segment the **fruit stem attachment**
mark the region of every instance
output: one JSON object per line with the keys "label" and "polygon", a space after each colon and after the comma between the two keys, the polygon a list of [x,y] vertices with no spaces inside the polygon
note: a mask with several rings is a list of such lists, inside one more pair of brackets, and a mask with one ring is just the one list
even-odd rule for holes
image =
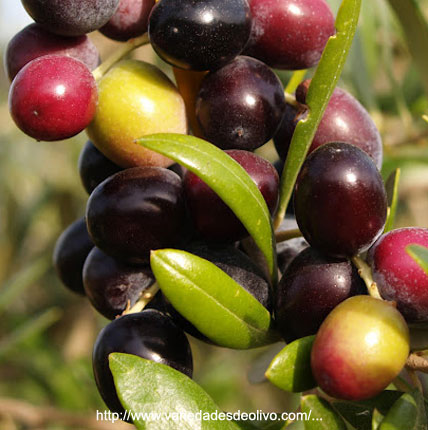
{"label": "fruit stem attachment", "polygon": [[420,355],[419,355],[415,353],[411,353],[408,358],[405,365],[408,370],[415,371],[419,371],[424,373],[428,373],[428,360]]}
{"label": "fruit stem attachment", "polygon": [[358,273],[365,283],[367,287],[369,295],[374,298],[383,300],[379,292],[376,282],[374,282],[371,269],[369,265],[359,256],[352,257],[352,261],[358,270]]}
{"label": "fruit stem attachment", "polygon": [[301,237],[302,235],[301,231],[298,229],[291,229],[287,230],[284,230],[276,232],[275,235],[276,242],[278,243],[286,241],[290,239]]}
{"label": "fruit stem attachment", "polygon": [[297,101],[294,95],[287,92],[284,92],[284,95],[286,103],[294,107],[299,109],[302,105]]}
{"label": "fruit stem attachment", "polygon": [[114,65],[128,54],[138,47],[148,44],[149,40],[148,33],[146,33],[141,36],[137,38],[132,39],[125,43],[121,48],[117,50],[96,68],[92,73],[96,81],[99,81],[108,71]]}
{"label": "fruit stem attachment", "polygon": [[155,283],[145,291],[142,294],[139,300],[131,307],[128,305],[127,309],[121,314],[124,315],[136,313],[141,312],[154,297],[157,293],[159,291],[159,287],[157,283]]}

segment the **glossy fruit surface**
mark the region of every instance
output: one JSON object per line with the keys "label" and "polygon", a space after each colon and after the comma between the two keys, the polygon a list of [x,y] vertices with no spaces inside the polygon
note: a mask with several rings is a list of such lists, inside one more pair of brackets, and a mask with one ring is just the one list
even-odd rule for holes
{"label": "glossy fruit surface", "polygon": [[258,60],[248,57],[240,56],[235,59],[220,69],[207,75],[202,82],[196,103],[196,114],[203,134],[206,139],[222,149],[233,149],[254,150],[262,145],[272,138],[280,123],[285,106],[284,90],[279,79],[271,69]]}
{"label": "glossy fruit surface", "polygon": [[316,337],[311,354],[311,363],[313,374],[321,389],[331,396],[341,399],[357,401],[370,398],[378,394],[388,386],[403,368],[409,353],[409,335],[408,328],[401,314],[390,303],[367,296],[357,296],[346,300],[337,306],[329,315],[322,325]]}
{"label": "glossy fruit surface", "polygon": [[204,71],[216,69],[227,63],[240,54],[248,40],[251,30],[251,23],[250,10],[247,0],[206,0],[202,1],[188,0],[162,0],[153,8],[149,21],[149,35],[152,46],[160,57],[167,62],[178,68]]}
{"label": "glossy fruit surface", "polygon": [[339,303],[352,296],[366,293],[366,288],[356,269],[349,260],[327,257],[321,254],[314,249],[309,247],[296,256],[286,270],[276,290],[275,313],[278,330],[287,341],[315,334],[326,317]]}
{"label": "glossy fruit surface", "polygon": [[274,68],[290,70],[311,68],[316,65],[320,59],[323,50],[330,36],[335,35],[334,17],[328,3],[324,0],[249,0],[253,22],[252,32],[249,43],[245,50],[245,54],[253,56],[259,59]]}
{"label": "glossy fruit surface", "polygon": [[154,277],[149,267],[135,267],[126,265],[116,260],[94,247],[87,257],[83,270],[83,281],[86,295],[95,309],[107,318],[112,320],[121,314],[128,306],[132,307],[146,290],[154,283]]}
{"label": "glossy fruit surface", "polygon": [[117,396],[112,375],[109,368],[108,355],[114,352],[118,352],[136,355],[155,362],[167,365],[191,377],[193,369],[191,350],[187,339],[183,331],[176,326],[169,317],[158,311],[149,309],[142,312],[123,316],[109,323],[99,334],[95,343],[93,353],[93,370],[98,389],[105,403],[111,411],[120,413],[124,411]]}
{"label": "glossy fruit surface", "polygon": [[99,185],[92,193],[88,201],[86,214],[89,233],[96,246],[106,253],[123,261],[131,263],[143,263],[148,261],[150,250],[176,246],[182,236],[185,216],[181,179],[175,173],[167,169],[152,167],[140,167],[125,170],[110,177]]}
{"label": "glossy fruit surface", "polygon": [[42,56],[51,54],[66,55],[77,59],[81,61],[91,70],[95,69],[99,64],[100,60],[97,48],[87,36],[70,37],[66,37],[53,34],[37,23],[33,23],[26,27],[14,36],[8,44],[4,58],[4,62],[7,75],[11,81],[24,66],[31,61]]}
{"label": "glossy fruit surface", "polygon": [[355,146],[344,143],[331,143],[322,146],[312,153],[306,160],[301,170],[296,184],[294,202],[296,218],[303,235],[310,245],[322,252],[335,257],[351,257],[367,250],[376,240],[382,232],[385,224],[387,212],[387,202],[385,188],[380,173],[370,157],[363,151]]}
{"label": "glossy fruit surface", "polygon": [[370,257],[373,277],[378,286],[380,294],[384,299],[396,302],[398,309],[408,322],[428,322],[428,276],[415,260],[406,252],[407,245],[417,244],[428,247],[428,228],[409,227],[393,230],[385,234],[378,240],[370,251]]}
{"label": "glossy fruit surface", "polygon": [[61,234],[56,243],[53,255],[53,263],[59,278],[65,286],[74,292],[81,294],[85,294],[82,276],[82,270],[86,259],[89,253],[94,246],[88,234],[85,219],[81,218],[73,223]]}
{"label": "glossy fruit surface", "polygon": [[[203,181],[190,171],[187,171],[183,180],[186,199],[195,228],[204,238],[215,241],[227,241],[232,242],[243,238],[248,234],[245,228],[228,206]],[[269,162],[254,154],[246,151],[236,150],[225,151],[244,168],[257,185],[265,200],[272,215],[276,209],[278,200],[279,179],[275,169]]]}
{"label": "glossy fruit surface", "polygon": [[[272,298],[270,286],[260,268],[245,254],[232,245],[220,246],[209,245],[201,241],[199,242],[194,242],[186,246],[187,251],[211,262],[221,269],[251,294],[266,308],[272,312]],[[163,297],[164,305],[164,310],[170,314],[176,323],[185,331],[191,335],[201,340],[211,342],[203,335],[186,319],[179,314],[165,297]]]}
{"label": "glossy fruit surface", "polygon": [[119,0],[21,0],[24,7],[31,17],[38,23],[42,25],[51,32],[66,36],[79,36],[95,30],[103,26],[111,18],[119,4]]}
{"label": "glossy fruit surface", "polygon": [[48,55],[36,59],[27,64],[14,79],[9,92],[9,108],[13,119],[18,127],[26,134],[38,140],[52,141],[66,139],[79,133],[90,123],[95,114],[97,103],[97,87],[94,79],[88,68],[80,61],[70,57],[59,55]]}
{"label": "glossy fruit surface", "polygon": [[[309,152],[310,153],[323,144],[331,142],[343,142],[355,145],[366,152],[372,158],[379,169],[382,165],[383,155],[382,140],[377,128],[369,114],[363,106],[348,92],[340,88],[336,88],[328,104],[320,124],[312,142]],[[297,122],[305,115],[299,114],[298,110],[291,106],[287,105],[281,124],[274,138],[275,146],[280,157],[285,160]],[[308,80],[300,85],[296,93],[296,97],[300,103],[305,103],[307,90],[310,81]]]}
{"label": "glossy fruit surface", "polygon": [[154,66],[137,60],[127,60],[119,63],[107,73],[99,83],[99,99],[97,113],[87,130],[90,138],[96,147],[111,160],[118,165],[125,168],[139,166],[155,166],[166,167],[173,164],[172,160],[134,143],[136,139],[148,134],[157,133],[187,133],[187,122],[184,101],[174,85],[164,73]]}
{"label": "glossy fruit surface", "polygon": [[123,169],[118,166],[107,158],[93,145],[91,141],[87,141],[80,154],[78,162],[78,168],[81,180],[84,187],[88,194],[91,194],[96,187],[98,185],[107,178]]}
{"label": "glossy fruit surface", "polygon": [[143,35],[147,31],[149,14],[155,3],[155,0],[120,0],[119,5],[115,13],[111,18],[106,25],[99,29],[100,32],[113,40],[124,41]]}

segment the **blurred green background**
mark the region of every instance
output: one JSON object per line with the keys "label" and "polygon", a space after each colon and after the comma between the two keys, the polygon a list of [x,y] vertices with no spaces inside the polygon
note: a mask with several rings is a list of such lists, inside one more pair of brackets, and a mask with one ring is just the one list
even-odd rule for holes
{"label": "blurred green background", "polygon": [[[37,429],[42,430],[132,428],[126,424],[96,422],[95,410],[105,410],[93,380],[91,366],[92,345],[99,330],[107,321],[95,313],[85,300],[67,291],[56,278],[51,265],[51,254],[56,239],[64,228],[84,214],[87,196],[82,188],[76,167],[79,153],[86,139],[84,134],[65,142],[50,143],[36,142],[22,134],[11,121],[7,108],[8,80],[1,70],[0,75],[0,392],[0,430]],[[411,8],[399,14],[405,26],[400,25],[390,7],[417,3],[428,19],[428,0],[410,1],[363,0],[363,8],[358,32],[340,85],[352,92],[372,114],[382,134],[385,147],[384,173],[385,177],[397,166],[402,167],[397,226],[428,226],[428,124],[422,120],[422,115],[428,112],[428,69],[424,70],[428,57],[428,44],[423,31],[427,28],[424,20],[415,21]],[[250,384],[247,377],[249,370],[252,381],[261,378],[257,366],[263,367],[263,350],[237,352],[208,346],[192,340],[195,365],[195,378],[212,396],[224,410],[233,411],[240,410],[291,411],[296,400],[266,383]],[[31,21],[17,0],[0,0],[0,49],[3,53],[7,43],[13,35]],[[91,36],[105,59],[118,45],[97,34]],[[134,55],[155,61],[150,47],[143,47]],[[330,0],[335,12],[341,1]],[[281,73],[285,83],[289,75]]]}

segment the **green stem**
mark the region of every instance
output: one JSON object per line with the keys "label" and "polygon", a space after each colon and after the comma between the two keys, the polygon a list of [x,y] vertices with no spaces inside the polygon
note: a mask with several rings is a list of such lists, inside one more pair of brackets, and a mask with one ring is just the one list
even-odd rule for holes
{"label": "green stem", "polygon": [[358,273],[365,283],[366,284],[369,295],[375,298],[383,300],[379,292],[377,285],[374,281],[372,276],[372,272],[370,267],[360,256],[356,256],[352,258],[352,261],[358,270]]}
{"label": "green stem", "polygon": [[290,239],[301,237],[302,235],[301,231],[298,229],[289,229],[291,230],[286,230],[280,231],[275,233],[276,242],[278,243],[286,241]]}
{"label": "green stem", "polygon": [[137,38],[131,40],[124,44],[121,48],[117,50],[93,71],[92,73],[95,79],[98,81],[107,73],[107,71],[119,61],[135,49],[141,46],[148,44],[149,40],[148,33],[145,34]]}

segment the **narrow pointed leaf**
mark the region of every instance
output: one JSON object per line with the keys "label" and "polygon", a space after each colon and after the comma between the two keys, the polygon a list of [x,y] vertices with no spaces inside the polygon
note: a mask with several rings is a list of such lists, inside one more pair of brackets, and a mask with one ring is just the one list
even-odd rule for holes
{"label": "narrow pointed leaf", "polygon": [[[392,406],[400,397],[402,393],[398,391],[386,390],[376,396],[367,400],[350,402],[346,401],[335,401],[332,405],[337,412],[354,428],[358,430],[372,430],[373,425],[379,416],[386,415]],[[377,412],[376,419],[374,416],[376,410]]]}
{"label": "narrow pointed leaf", "polygon": [[281,179],[281,193],[279,207],[277,214],[276,225],[283,219],[297,177],[327,105],[342,72],[356,31],[361,5],[361,0],[343,0],[336,19],[336,34],[330,38],[326,46],[307,93],[306,102],[309,108],[307,117],[298,123],[294,133]]}
{"label": "narrow pointed leaf", "polygon": [[288,345],[276,355],[266,372],[266,376],[271,383],[286,391],[293,392],[302,392],[318,386],[312,374],[310,361],[311,351],[315,336],[309,336],[296,340]]}
{"label": "narrow pointed leaf", "polygon": [[377,409],[374,409],[372,416],[372,430],[378,430],[380,425],[384,418],[384,414],[383,416]]}
{"label": "narrow pointed leaf", "polygon": [[393,229],[394,225],[397,208],[398,202],[398,189],[401,171],[398,167],[391,175],[390,175],[386,182],[386,186],[388,201],[388,206],[389,210],[387,219],[384,230],[385,233]]}
{"label": "narrow pointed leaf", "polygon": [[411,393],[405,393],[396,401],[384,419],[379,427],[379,430],[422,430],[427,428],[427,421],[424,404],[424,400],[421,394],[416,390]]}
{"label": "narrow pointed leaf", "polygon": [[275,246],[270,214],[265,201],[255,183],[242,167],[222,150],[208,142],[193,136],[176,134],[157,134],[145,136],[137,140],[140,145],[171,158],[191,171],[203,180],[232,210],[246,228],[265,257],[273,283],[276,283],[277,276]]}
{"label": "narrow pointed leaf", "polygon": [[407,253],[418,263],[428,276],[428,248],[423,246],[414,244],[415,245],[408,245],[406,248]]}
{"label": "narrow pointed leaf", "polygon": [[[203,420],[197,416],[201,413],[208,414],[222,413],[207,393],[196,383],[180,372],[167,366],[132,355],[119,353],[114,353],[109,356],[110,367],[114,380],[118,396],[128,416],[134,423],[138,430],[233,430],[232,426],[228,421],[212,420]],[[142,414],[148,414],[143,418]]]}
{"label": "narrow pointed leaf", "polygon": [[212,263],[204,259],[184,251],[168,249],[152,251],[151,258],[151,268],[162,291],[176,310],[195,326],[202,333],[218,345],[231,348],[240,349],[252,348],[265,345],[277,341],[279,336],[270,331],[271,317],[267,309],[254,297],[228,275]]}
{"label": "narrow pointed leaf", "polygon": [[302,396],[301,405],[302,412],[306,412],[310,418],[305,421],[305,430],[346,430],[346,424],[337,412],[336,413],[329,403],[323,399],[315,395]]}

